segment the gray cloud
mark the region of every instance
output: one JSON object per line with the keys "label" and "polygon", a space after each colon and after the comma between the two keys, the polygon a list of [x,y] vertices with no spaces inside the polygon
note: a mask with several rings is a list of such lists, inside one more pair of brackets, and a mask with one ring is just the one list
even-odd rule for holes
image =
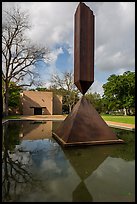
{"label": "gray cloud", "polygon": [[[135,2],[85,2],[93,11],[95,15],[95,63],[97,70],[102,71],[109,72],[110,70],[114,73],[121,73],[121,71],[132,70],[133,72],[135,65]],[[27,34],[33,41],[43,45],[47,45],[53,49],[57,45],[65,43],[69,45],[69,52],[73,56],[74,46],[74,14],[78,4],[78,2],[2,2],[2,8],[5,9],[17,4],[30,13],[30,19],[32,26],[30,30]],[[58,54],[60,53],[53,51],[53,55]],[[57,56],[54,58],[57,59]]]}
{"label": "gray cloud", "polygon": [[[93,8],[93,10],[95,10],[96,26],[96,42],[95,44],[96,50],[95,52],[96,58],[95,62],[98,69],[103,70],[113,69],[114,70],[118,68],[126,68],[133,69],[135,65],[135,55],[134,51],[135,47],[135,4],[132,2],[104,2],[101,4],[98,3],[100,2],[96,2],[96,5],[89,2],[89,6]],[[95,9],[94,8],[95,5]]]}
{"label": "gray cloud", "polygon": [[[134,63],[135,54],[134,56],[135,42],[135,2],[86,2],[87,5],[94,11],[95,17],[96,32],[95,33],[96,38],[95,47],[95,62],[98,68],[103,70],[128,67],[130,68],[135,66]],[[39,43],[51,46],[61,43],[68,43],[73,50],[73,41],[74,15],[76,8],[78,4],[77,2],[3,2],[2,6],[4,9],[8,7],[9,8],[13,5],[19,4],[23,9],[27,9],[30,14],[31,21],[32,27],[28,34],[34,41]]]}

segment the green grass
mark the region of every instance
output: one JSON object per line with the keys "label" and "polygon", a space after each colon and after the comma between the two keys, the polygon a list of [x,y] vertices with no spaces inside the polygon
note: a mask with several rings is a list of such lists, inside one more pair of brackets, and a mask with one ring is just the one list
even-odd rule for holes
{"label": "green grass", "polygon": [[106,121],[118,122],[123,123],[131,124],[135,124],[135,116],[120,116],[106,115],[101,115],[102,118]]}
{"label": "green grass", "polygon": [[4,120],[9,119],[20,119],[20,115],[14,115],[12,116],[6,116],[3,118]]}

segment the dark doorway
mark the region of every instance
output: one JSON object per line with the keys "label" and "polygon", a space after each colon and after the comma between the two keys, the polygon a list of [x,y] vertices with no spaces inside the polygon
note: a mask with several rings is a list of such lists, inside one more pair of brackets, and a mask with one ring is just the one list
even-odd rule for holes
{"label": "dark doorway", "polygon": [[34,108],[34,115],[42,115],[42,108]]}

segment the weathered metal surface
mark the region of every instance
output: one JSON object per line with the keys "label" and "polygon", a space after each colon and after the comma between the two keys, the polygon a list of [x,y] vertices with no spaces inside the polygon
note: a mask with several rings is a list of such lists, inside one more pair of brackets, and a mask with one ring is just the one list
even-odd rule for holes
{"label": "weathered metal surface", "polygon": [[55,131],[53,135],[55,139],[57,139],[61,145],[65,146],[82,145],[91,145],[104,144],[123,143],[123,140],[118,139],[116,135],[106,123],[87,99],[83,96],[78,102],[75,106],[72,111],[62,123],[59,128]]}
{"label": "weathered metal surface", "polygon": [[74,82],[77,87],[81,92],[83,94],[85,94],[88,89],[94,81],[94,18],[93,11],[83,3],[79,3],[79,4],[75,13],[75,23],[74,42]]}
{"label": "weathered metal surface", "polygon": [[[123,140],[117,138],[116,134],[112,131],[88,100],[83,96],[78,102],[75,106],[72,111],[62,123],[58,129],[53,133],[54,138],[64,147],[78,145],[89,145],[108,144],[123,143]],[[94,17],[93,13],[84,3],[80,3],[76,11],[75,16],[75,33],[74,56],[74,82],[83,95],[88,89],[94,81]]]}

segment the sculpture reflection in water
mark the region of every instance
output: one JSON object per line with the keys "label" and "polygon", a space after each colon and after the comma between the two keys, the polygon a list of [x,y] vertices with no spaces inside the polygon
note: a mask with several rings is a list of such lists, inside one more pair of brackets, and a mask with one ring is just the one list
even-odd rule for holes
{"label": "sculpture reflection in water", "polygon": [[[85,202],[94,201],[101,201],[101,199],[108,201],[112,200],[117,201],[134,201],[135,197],[134,196],[134,191],[135,185],[134,187],[135,168],[134,170],[135,164],[135,136],[133,132],[124,130],[114,129],[113,130],[120,138],[125,140],[125,145],[120,145],[118,144],[114,146],[110,145],[86,147],[76,147],[75,149],[71,147],[67,149],[62,148],[66,157],[69,161],[72,166],[79,176],[81,181],[78,185],[73,192],[73,201],[77,201],[77,202],[81,201]],[[104,195],[105,189],[110,195]],[[123,175],[123,170],[127,171]],[[133,185],[129,185],[130,182]],[[98,194],[100,195],[98,198]],[[129,177],[130,174],[130,179]],[[115,199],[114,197],[115,194]]]}
{"label": "sculpture reflection in water", "polygon": [[[89,202],[93,201],[93,198],[91,192],[90,193],[85,183],[85,180],[100,166],[103,161],[107,158],[111,151],[111,149],[110,147],[106,147],[105,155],[104,152],[104,146],[102,147],[98,147],[98,152],[96,148],[97,147],[92,147],[92,149],[89,147],[85,148],[84,154],[83,155],[83,150],[84,148],[77,148],[73,149],[72,147],[68,149],[63,149],[65,155],[74,169],[78,175],[80,177],[81,181],[78,185],[73,192],[72,197],[73,195],[73,202]],[[91,155],[92,152],[92,157]]]}
{"label": "sculpture reflection in water", "polygon": [[[64,149],[51,137],[52,131],[56,130],[60,124],[60,122],[45,121],[22,121],[14,122],[12,121],[3,125],[3,197],[3,201],[28,201],[73,201],[77,202],[82,201],[96,201],[100,198],[108,201],[116,199],[119,200],[118,198],[113,198],[115,194],[119,197],[121,192],[124,192],[121,201],[127,201],[125,200],[134,201],[134,196],[134,135],[131,131],[115,130],[121,139],[125,140],[125,145],[108,145],[79,147]],[[43,130],[47,128],[47,132],[44,139]],[[105,189],[109,192],[109,196],[104,193]],[[126,197],[125,195],[130,192],[130,196]],[[12,174],[11,176],[11,168],[13,167]],[[36,131],[32,131],[34,127]],[[106,185],[108,181],[110,185]],[[119,190],[117,186],[121,186]],[[33,138],[33,133],[34,135],[34,141]],[[16,167],[17,171],[14,170]]]}

